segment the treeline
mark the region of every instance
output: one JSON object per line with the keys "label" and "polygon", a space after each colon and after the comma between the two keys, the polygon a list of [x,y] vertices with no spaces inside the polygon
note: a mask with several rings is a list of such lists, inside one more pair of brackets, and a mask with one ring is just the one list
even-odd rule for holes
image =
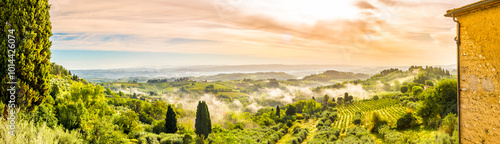
{"label": "treeline", "polygon": [[178,82],[186,82],[190,81],[190,78],[188,77],[183,77],[176,79],[172,78],[166,79],[151,79],[147,80],[147,83],[162,83],[171,81]]}
{"label": "treeline", "polygon": [[56,63],[51,63],[50,65],[51,67],[50,74],[55,75],[59,75],[66,76],[70,75],[70,76],[72,75],[71,72],[64,68],[63,66],[55,64]]}
{"label": "treeline", "polygon": [[358,73],[346,72],[341,72],[333,70],[328,70],[320,74],[314,74],[304,77],[303,80],[322,81],[340,80],[343,79],[362,79],[367,78],[370,76],[367,74]]}
{"label": "treeline", "polygon": [[[365,90],[372,90],[395,91],[399,91],[402,85],[406,85],[411,82],[424,85],[433,86],[434,82],[443,78],[447,78],[451,76],[449,71],[439,67],[425,66],[427,67],[417,66],[412,66],[406,71],[404,71],[394,68],[383,70],[379,73],[367,79],[363,80],[359,79],[350,81],[347,80],[341,83],[337,83],[332,85],[322,86],[314,88],[313,91],[318,92],[324,89],[336,89],[345,87],[345,84],[350,83],[357,85],[357,84],[361,84]],[[398,79],[407,77],[412,76],[414,71],[418,71],[418,73],[413,80],[409,81],[403,82],[398,81]],[[379,87],[379,83],[382,83],[382,87]]]}

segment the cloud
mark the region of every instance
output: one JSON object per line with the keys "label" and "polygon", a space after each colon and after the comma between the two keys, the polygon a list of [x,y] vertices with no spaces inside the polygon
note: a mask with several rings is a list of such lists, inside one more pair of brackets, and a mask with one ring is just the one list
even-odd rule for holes
{"label": "cloud", "polygon": [[388,0],[380,0],[378,1],[386,5],[391,6],[395,5],[397,2],[398,1]]}
{"label": "cloud", "polygon": [[453,28],[449,30],[451,31],[438,32],[430,34],[430,35],[434,40],[433,42],[437,45],[441,45],[439,46],[454,48],[452,47],[456,44],[455,43],[454,39],[450,39],[450,37],[456,37],[456,28]]}
{"label": "cloud", "polygon": [[361,9],[376,9],[376,7],[375,7],[369,3],[365,1],[357,1],[355,5]]}
{"label": "cloud", "polygon": [[[450,31],[455,25],[450,19],[442,16],[446,10],[460,6],[470,1],[457,3],[453,1],[411,0],[402,1],[384,0],[359,0],[336,2],[313,0],[306,3],[302,1],[266,0],[245,1],[241,0],[158,0],[138,1],[134,0],[108,1],[90,0],[86,1],[68,0],[52,0],[51,19],[53,27],[53,49],[72,50],[141,51],[154,52],[195,53],[210,54],[247,55],[254,57],[271,58],[320,64],[390,65],[417,64],[447,64],[456,62],[449,58],[443,58],[429,51],[438,51],[451,54],[449,39],[454,37]],[[322,12],[317,10],[333,10],[328,12]]]}

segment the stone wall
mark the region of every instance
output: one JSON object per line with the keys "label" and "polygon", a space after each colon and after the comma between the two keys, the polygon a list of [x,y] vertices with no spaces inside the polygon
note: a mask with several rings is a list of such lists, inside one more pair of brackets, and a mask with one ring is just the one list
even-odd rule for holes
{"label": "stone wall", "polygon": [[461,87],[466,89],[461,91],[460,98],[460,102],[461,138],[461,143],[500,143],[500,85],[499,87],[500,78],[500,3],[487,8],[477,9],[466,14],[460,15],[457,18],[461,25],[460,67],[461,81],[460,80]]}

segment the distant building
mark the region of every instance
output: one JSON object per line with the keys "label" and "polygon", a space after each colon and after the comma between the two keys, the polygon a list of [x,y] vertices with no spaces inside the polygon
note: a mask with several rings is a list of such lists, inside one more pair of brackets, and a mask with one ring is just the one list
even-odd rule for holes
{"label": "distant building", "polygon": [[500,85],[499,87],[500,78],[500,0],[483,0],[465,6],[447,11],[445,17],[452,17],[457,23],[457,37],[456,39],[458,48],[458,68],[459,88],[458,95],[460,139],[461,143],[500,143]]}

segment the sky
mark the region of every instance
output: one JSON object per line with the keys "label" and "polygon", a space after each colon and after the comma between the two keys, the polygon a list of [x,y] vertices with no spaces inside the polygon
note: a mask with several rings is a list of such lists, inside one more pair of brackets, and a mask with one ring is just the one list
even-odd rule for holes
{"label": "sky", "polygon": [[72,70],[83,69],[101,69],[203,65],[298,64],[382,66],[425,65],[445,65],[456,64],[456,46],[453,39],[456,34],[456,25],[451,18],[443,16],[447,10],[474,2],[478,0],[181,0],[49,0],[52,26],[52,61]]}

